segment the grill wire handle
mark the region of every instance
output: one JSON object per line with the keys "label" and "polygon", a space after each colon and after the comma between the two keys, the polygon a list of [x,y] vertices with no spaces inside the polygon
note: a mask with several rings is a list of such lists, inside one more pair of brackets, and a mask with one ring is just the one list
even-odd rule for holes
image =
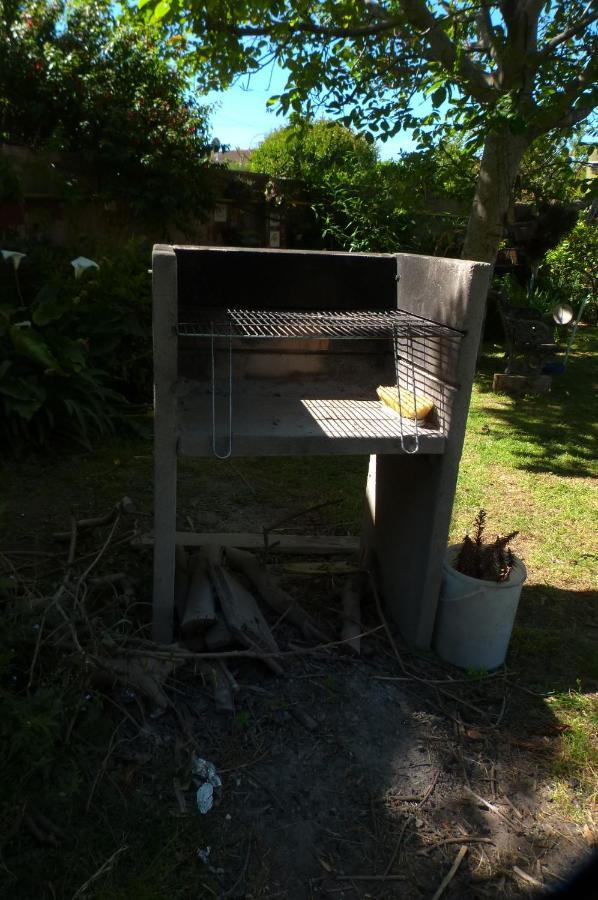
{"label": "grill wire handle", "polygon": [[214,456],[220,460],[225,460],[231,457],[232,453],[232,329],[229,330],[228,341],[228,359],[229,363],[228,372],[228,407],[229,418],[228,427],[228,449],[224,454],[220,454],[217,449],[216,443],[216,385],[215,362],[215,331],[212,322],[211,345],[212,395],[212,448]]}
{"label": "grill wire handle", "polygon": [[[413,340],[410,332],[406,336],[406,342],[407,350],[405,354],[405,360],[407,364],[411,369],[411,383],[413,386],[413,397],[414,419],[415,435],[405,435],[403,429],[403,420],[401,394],[401,374],[400,370],[401,364],[401,355],[396,326],[393,330],[393,338],[395,362],[395,369],[399,407],[399,422],[401,437],[401,445],[403,452],[409,455],[416,454],[419,450],[419,435],[417,415],[417,402],[415,376]],[[414,437],[414,442],[410,449],[406,437]],[[411,355],[411,361],[409,364],[409,350]],[[407,376],[407,385],[409,385],[409,377]]]}

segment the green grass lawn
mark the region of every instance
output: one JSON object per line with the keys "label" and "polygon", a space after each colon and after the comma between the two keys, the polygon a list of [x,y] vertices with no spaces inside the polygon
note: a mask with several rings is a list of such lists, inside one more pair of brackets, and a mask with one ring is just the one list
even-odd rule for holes
{"label": "green grass lawn", "polygon": [[596,480],[598,453],[596,414],[598,333],[587,328],[578,336],[566,375],[554,378],[551,394],[517,399],[491,392],[492,371],[501,371],[499,360],[489,353],[484,357],[473,392],[450,537],[458,542],[482,506],[488,511],[488,533],[520,530],[514,550],[525,559],[528,574],[507,663],[525,683],[546,695],[546,701],[565,729],[561,743],[561,754],[555,765],[554,798],[569,815],[580,820],[598,798],[598,631],[597,558],[598,487]]}

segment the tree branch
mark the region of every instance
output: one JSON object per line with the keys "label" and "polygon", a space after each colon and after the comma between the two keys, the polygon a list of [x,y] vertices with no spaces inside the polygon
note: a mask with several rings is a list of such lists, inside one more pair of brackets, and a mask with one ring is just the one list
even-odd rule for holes
{"label": "tree branch", "polygon": [[366,37],[386,32],[391,32],[404,23],[400,18],[393,17],[369,24],[340,27],[336,26],[320,25],[309,18],[305,20],[296,22],[292,27],[283,21],[261,26],[242,26],[229,22],[209,19],[205,20],[207,29],[217,33],[228,33],[240,37],[260,37],[271,36],[278,30],[287,27],[289,31],[295,31],[323,37],[344,38]]}
{"label": "tree branch", "polygon": [[[568,28],[564,30],[545,43],[539,54],[540,57],[548,56],[554,49],[567,41],[581,32],[589,25],[598,20],[598,11],[591,12],[582,17]],[[588,8],[593,4],[589,3]]]}
{"label": "tree branch", "polygon": [[487,45],[493,59],[497,62],[500,58],[502,47],[492,23],[487,0],[481,0],[481,7],[477,17],[477,27],[483,42]]}
{"label": "tree branch", "polygon": [[591,57],[578,77],[564,84],[563,89],[554,95],[551,102],[537,108],[537,114],[540,120],[539,125],[532,129],[536,136],[554,128],[570,127],[581,121],[591,113],[598,103],[598,87],[596,83],[595,72],[597,62],[595,58]]}
{"label": "tree branch", "polygon": [[302,33],[319,37],[349,39],[372,36],[385,33],[393,34],[408,25],[418,33],[422,40],[421,53],[427,61],[440,63],[460,76],[461,81],[475,99],[484,102],[496,96],[492,77],[486,74],[484,69],[466,56],[459,53],[455,44],[443,29],[444,19],[437,19],[429,8],[425,0],[405,0],[401,5],[401,16],[388,17],[380,6],[369,2],[363,12],[371,19],[375,15],[376,20],[361,24],[348,25],[320,24],[308,16],[291,25],[283,19],[262,25],[243,25],[205,17],[204,22],[206,29],[218,33],[228,33],[238,37],[281,37],[285,33]]}
{"label": "tree branch", "polygon": [[581,122],[589,116],[595,110],[598,99],[598,88],[595,88],[593,95],[594,99],[591,100],[589,104],[584,104],[571,109],[553,126],[560,129],[573,127]]}
{"label": "tree branch", "polygon": [[456,46],[443,29],[441,20],[437,19],[430,10],[425,0],[404,0],[402,7],[405,20],[413,27],[422,33],[422,37],[428,45],[429,49],[422,48],[422,54],[430,61],[438,62],[445,66],[448,70],[459,71],[472,96],[479,101],[484,102],[497,96],[493,84],[493,78],[486,73],[483,69],[466,56],[458,54]]}

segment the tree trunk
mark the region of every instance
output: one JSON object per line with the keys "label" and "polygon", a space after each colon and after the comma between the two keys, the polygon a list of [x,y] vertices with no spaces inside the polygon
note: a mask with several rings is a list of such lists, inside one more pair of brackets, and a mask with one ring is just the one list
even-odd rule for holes
{"label": "tree trunk", "polygon": [[506,128],[503,132],[490,132],[485,143],[475,195],[470,215],[462,257],[466,259],[494,263],[499,245],[502,238],[509,208],[514,184],[523,154],[531,142],[526,135],[515,135]]}

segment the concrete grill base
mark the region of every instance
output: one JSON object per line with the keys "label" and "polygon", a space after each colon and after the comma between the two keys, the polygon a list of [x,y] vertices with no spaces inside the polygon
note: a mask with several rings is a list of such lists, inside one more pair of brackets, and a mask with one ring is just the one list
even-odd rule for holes
{"label": "concrete grill base", "polygon": [[[154,364],[155,374],[155,492],[153,637],[162,643],[172,640],[176,527],[177,456],[226,454],[230,446],[233,455],[370,454],[370,470],[361,543],[370,555],[388,611],[407,641],[426,649],[430,647],[438,601],[440,581],[491,268],[488,264],[404,254],[362,254],[204,247],[155,246],[153,257]],[[275,341],[266,349],[247,340],[234,363],[240,340],[182,330],[178,323],[193,323],[198,315],[215,308],[253,310],[322,310],[340,317],[363,310],[420,317],[433,336],[416,345],[413,357],[425,390],[435,397],[440,420],[420,429],[418,453],[410,454],[409,439],[401,441],[401,419],[375,399],[378,384],[389,384],[387,363],[399,359],[390,337],[360,346],[346,340],[342,364],[334,336],[304,346],[292,340],[279,350],[274,364]],[[220,391],[227,347],[232,350],[230,390]],[[444,338],[442,330],[457,329],[459,341]],[[402,419],[403,435],[415,429],[412,420]],[[212,390],[215,394],[215,428],[212,409]]]}

